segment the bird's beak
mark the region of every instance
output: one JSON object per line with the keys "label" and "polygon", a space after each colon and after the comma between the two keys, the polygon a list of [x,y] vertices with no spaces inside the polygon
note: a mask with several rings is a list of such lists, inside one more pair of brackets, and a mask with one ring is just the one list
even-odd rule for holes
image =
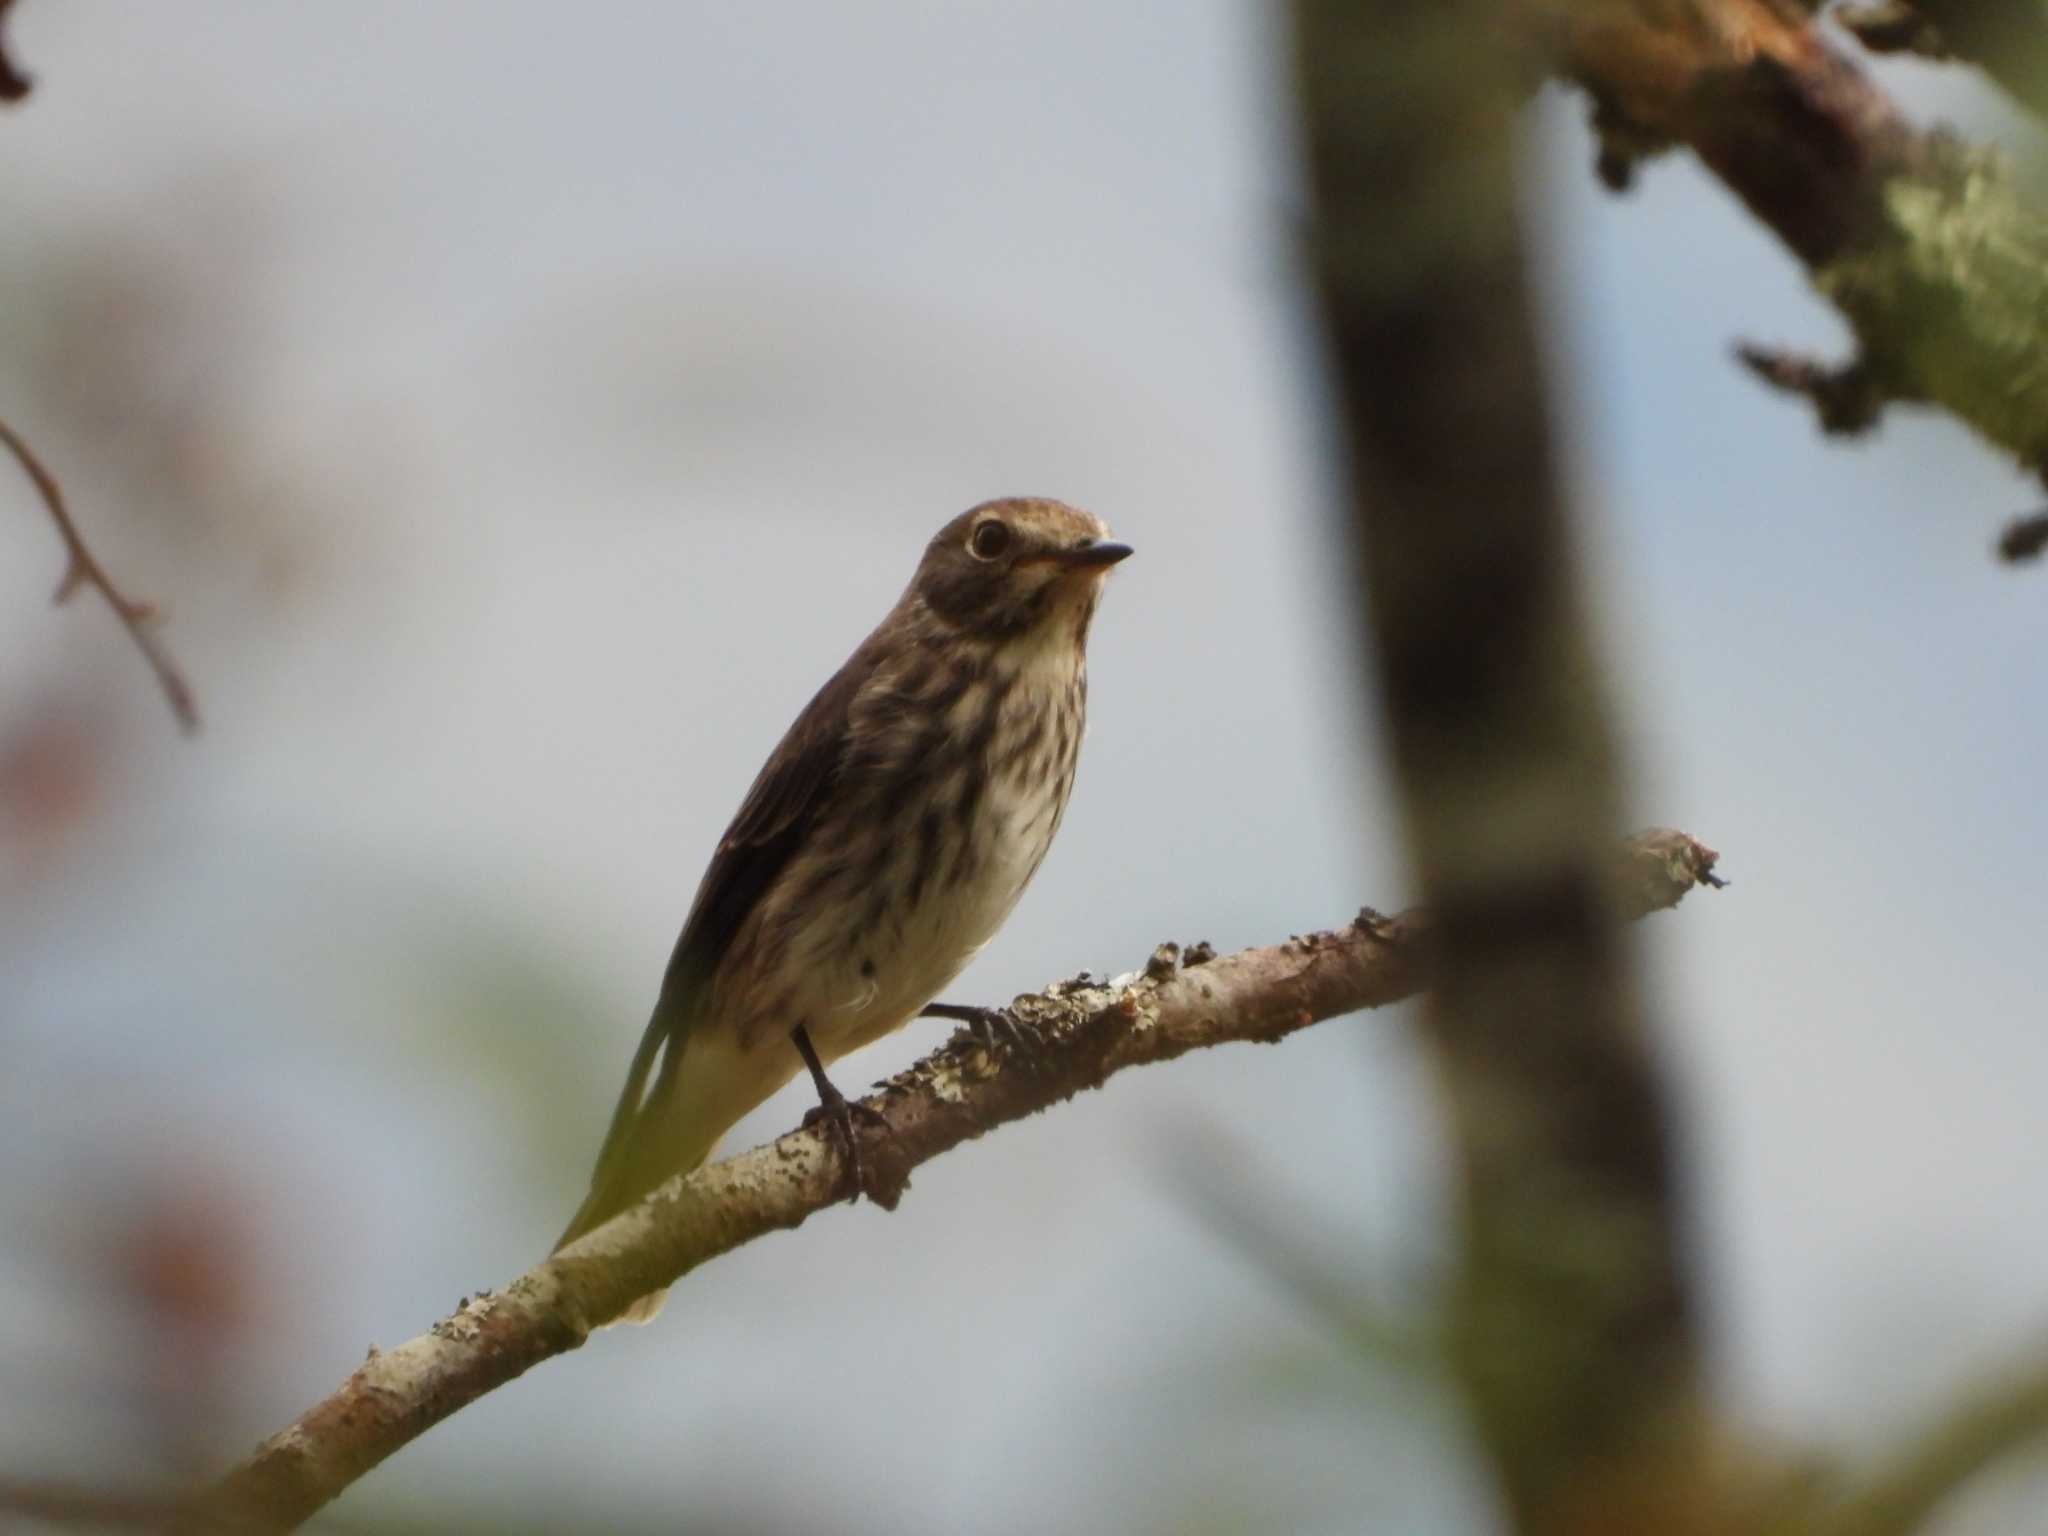
{"label": "bird's beak", "polygon": [[1101,569],[1122,561],[1134,552],[1131,546],[1107,541],[1097,541],[1080,547],[1050,552],[1045,558],[1069,571]]}

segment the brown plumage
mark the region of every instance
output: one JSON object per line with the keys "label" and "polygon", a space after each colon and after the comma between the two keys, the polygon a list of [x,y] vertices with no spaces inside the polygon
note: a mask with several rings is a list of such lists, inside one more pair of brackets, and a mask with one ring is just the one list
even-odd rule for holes
{"label": "brown plumage", "polygon": [[[590,1194],[557,1245],[565,1245],[708,1156],[725,1130],[809,1063],[858,1177],[857,1139],[822,1065],[897,1028],[922,1011],[999,927],[1042,860],[1066,807],[1085,716],[1085,639],[1106,570],[1129,553],[1095,516],[1053,500],[1014,499],[985,503],[949,521],[929,543],[911,583],[886,618],[804,708],[759,774],[704,873],[600,1154]],[[659,1292],[627,1315],[642,1321],[659,1309]]]}

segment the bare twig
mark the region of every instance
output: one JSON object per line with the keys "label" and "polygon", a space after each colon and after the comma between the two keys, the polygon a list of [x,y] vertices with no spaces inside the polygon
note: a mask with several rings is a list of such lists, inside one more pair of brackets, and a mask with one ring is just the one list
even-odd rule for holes
{"label": "bare twig", "polygon": [[1850,0],[1835,7],[1834,15],[1839,24],[1873,52],[1910,54],[1938,61],[1952,57],[1944,37],[1930,18],[1908,0]]}
{"label": "bare twig", "polygon": [[0,0],[0,102],[16,102],[27,96],[32,86],[32,79],[15,66],[6,44],[5,31],[7,15],[15,0]]}
{"label": "bare twig", "polygon": [[1931,1516],[1977,1475],[2006,1457],[2038,1448],[2048,1433],[2048,1369],[2036,1355],[2034,1364],[1974,1387],[1949,1412],[1893,1453],[1867,1482],[1812,1528],[1815,1536],[1906,1536],[1928,1529]]}
{"label": "bare twig", "polygon": [[173,1498],[159,1495],[109,1493],[83,1486],[0,1479],[0,1515],[55,1526],[66,1525],[164,1530],[180,1516],[179,1506]]}
{"label": "bare twig", "polygon": [[1996,545],[1999,557],[2007,563],[2018,564],[2035,560],[2048,546],[2048,512],[2038,512],[2012,519],[2002,531]]}
{"label": "bare twig", "polygon": [[[398,1448],[469,1403],[552,1356],[575,1348],[638,1297],[759,1236],[796,1226],[843,1195],[845,1172],[830,1132],[810,1127],[678,1179],[497,1292],[468,1299],[426,1334],[368,1359],[334,1393],[264,1445],[191,1506],[189,1529],[270,1532],[292,1529]],[[1078,978],[1016,1001],[1018,1013],[1045,1031],[1045,1044],[1020,1058],[1005,1049],[993,1055],[965,1032],[863,1101],[889,1126],[868,1149],[871,1179],[892,1205],[916,1166],[1001,1125],[1055,1105],[1125,1069],[1231,1041],[1274,1041],[1320,1020],[1398,1000],[1422,988],[1430,969],[1430,924],[1421,912],[1384,919],[1368,912],[1344,928],[1215,959],[1166,945],[1140,975],[1108,984]],[[1686,835],[1660,828],[1628,842],[1616,878],[1668,908],[1709,875],[1716,855]]]}
{"label": "bare twig", "polygon": [[1758,377],[1775,388],[1807,397],[1813,403],[1821,428],[1828,433],[1848,435],[1865,431],[1877,421],[1884,401],[1868,370],[1858,362],[1833,367],[1810,357],[1746,343],[1737,344],[1736,357]]}
{"label": "bare twig", "polygon": [[154,630],[159,616],[153,605],[131,599],[122,594],[86,544],[67,509],[59,482],[21,437],[6,422],[0,420],[0,444],[10,450],[40,494],[55,523],[67,551],[68,562],[53,599],[62,605],[82,587],[91,586],[106,600],[150,666],[181,728],[188,734],[196,732],[200,724],[194,692]]}

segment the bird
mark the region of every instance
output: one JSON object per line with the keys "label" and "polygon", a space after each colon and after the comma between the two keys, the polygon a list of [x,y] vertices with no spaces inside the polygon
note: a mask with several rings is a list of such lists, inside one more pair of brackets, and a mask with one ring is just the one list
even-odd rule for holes
{"label": "bird", "polygon": [[[986,1024],[997,1012],[933,1001],[1003,924],[1047,853],[1068,801],[1086,717],[1086,641],[1108,570],[1132,554],[1097,516],[1054,499],[1022,497],[986,501],[950,519],[931,539],[897,603],[800,713],[757,775],[702,875],[595,1164],[589,1193],[556,1245],[556,1252],[680,1174],[703,1164],[735,1121],[808,1069],[857,1200],[865,1179],[851,1108],[824,1068],[925,1013]],[[648,1322],[665,1299],[659,1290],[637,1301],[621,1320]]]}

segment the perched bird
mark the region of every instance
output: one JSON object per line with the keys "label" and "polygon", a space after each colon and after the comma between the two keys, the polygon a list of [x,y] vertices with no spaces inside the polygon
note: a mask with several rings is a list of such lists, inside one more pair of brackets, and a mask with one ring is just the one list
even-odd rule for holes
{"label": "perched bird", "polygon": [[[928,1012],[961,1019],[978,1011],[931,1002],[998,929],[1046,854],[1069,797],[1085,717],[1085,641],[1107,569],[1132,553],[1093,515],[1054,500],[989,501],[949,521],[931,541],[898,603],[803,710],[759,773],[703,875],[597,1161],[590,1193],[556,1246],[560,1248],[707,1158],[726,1130],[806,1067],[840,1137],[855,1197],[864,1175],[848,1104],[825,1075],[825,1065]],[[655,1292],[625,1317],[651,1319],[664,1297]]]}

